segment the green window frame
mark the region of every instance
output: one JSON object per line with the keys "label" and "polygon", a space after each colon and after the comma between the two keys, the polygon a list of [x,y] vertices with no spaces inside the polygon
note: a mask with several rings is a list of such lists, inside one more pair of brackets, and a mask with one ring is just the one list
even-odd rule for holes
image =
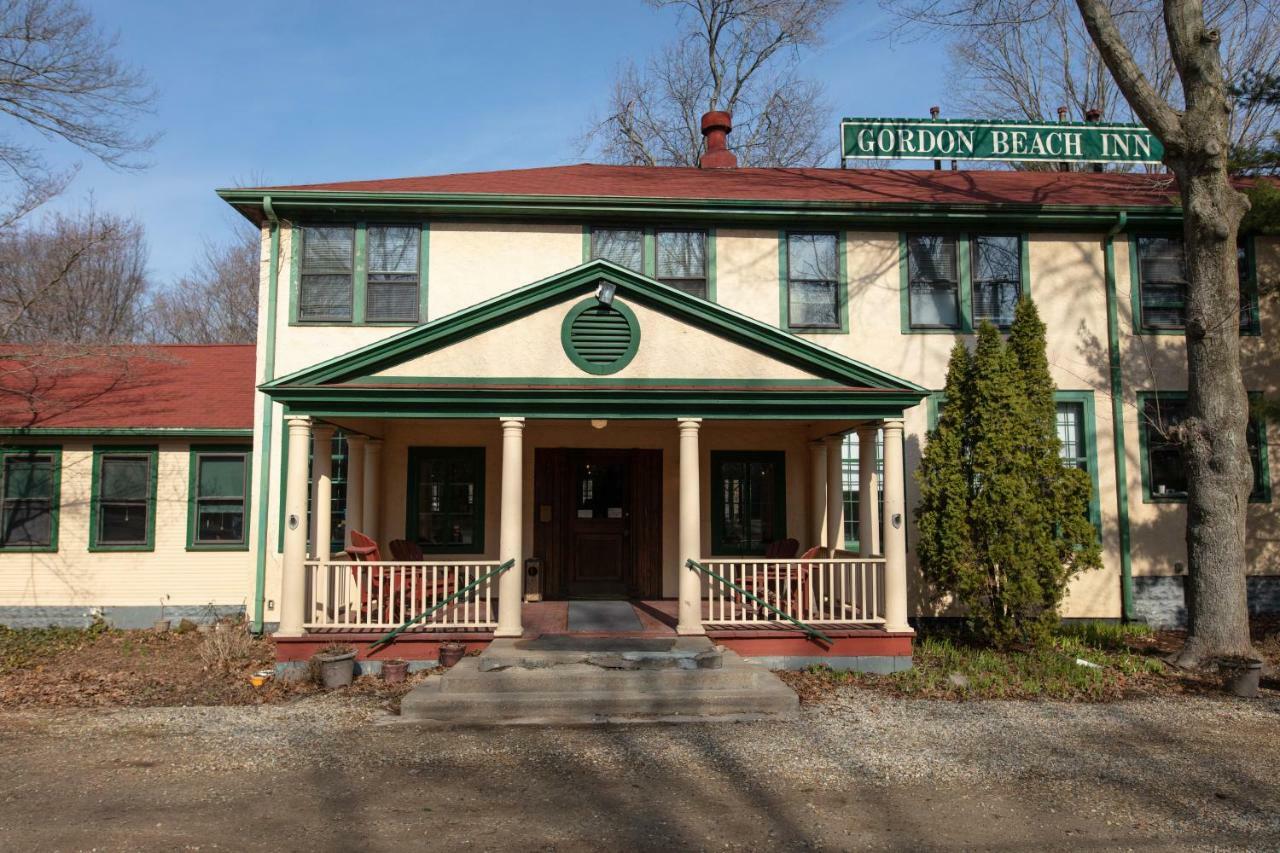
{"label": "green window frame", "polygon": [[[290,253],[290,325],[339,326],[410,326],[427,321],[430,224],[423,222],[389,221],[359,221],[338,223],[304,222],[293,225]],[[306,307],[308,276],[317,279],[322,276],[348,277],[350,282],[349,296],[339,310],[328,313],[310,315]],[[307,264],[307,230],[322,228],[350,229],[351,235],[350,263],[332,259]],[[386,246],[378,237],[382,229],[407,229],[418,233],[417,241],[412,246],[417,263],[405,263],[404,253],[394,255],[381,250]],[[409,309],[406,289],[412,289],[416,308]]]}
{"label": "green window frame", "polygon": [[[485,547],[485,513],[486,447],[449,447],[417,446],[408,448],[408,484],[406,506],[406,538],[417,543],[426,554],[482,554]],[[472,532],[470,542],[444,543],[429,540],[421,528],[423,511],[468,523]],[[455,475],[442,477],[436,507],[425,508],[421,506],[420,492],[423,472],[427,465],[437,466],[448,474]],[[468,488],[469,507],[465,507],[454,487]]]}
{"label": "green window frame", "polygon": [[[1159,269],[1154,262],[1144,260],[1144,248],[1152,246],[1158,241],[1182,250],[1182,235],[1163,233],[1159,234],[1134,234],[1130,236],[1130,278],[1131,304],[1135,329],[1139,334],[1154,335],[1185,335],[1185,316],[1179,320],[1166,319],[1162,322],[1149,321],[1148,308],[1153,313],[1162,309],[1176,309],[1185,315],[1187,272],[1184,259],[1179,279],[1163,282],[1168,293],[1162,295],[1148,293],[1147,278]],[[1241,236],[1237,246],[1237,269],[1240,292],[1239,333],[1243,336],[1259,336],[1261,332],[1255,241],[1252,235]]]}
{"label": "green window frame", "polygon": [[[244,445],[195,445],[189,449],[187,551],[240,551],[249,549],[251,496],[250,477],[252,469],[252,447]],[[234,511],[237,506],[241,520],[241,534],[239,540],[200,538],[202,506],[222,507]],[[236,459],[241,463],[241,483],[238,495],[234,487],[226,488],[225,492],[204,493],[203,462],[216,460],[225,461]]]}
{"label": "green window frame", "polygon": [[[1012,306],[1016,306],[1017,299],[1031,294],[1031,281],[1029,255],[1030,237],[1028,233],[996,230],[966,232],[944,231],[923,231],[901,232],[899,238],[900,329],[903,334],[972,334],[983,319],[991,320],[1003,331],[1012,320]],[[931,283],[934,290],[945,289],[954,291],[956,317],[954,323],[932,323],[913,316],[912,299],[913,273],[912,240],[917,238],[935,238],[951,244],[954,282],[947,288],[939,288],[937,284],[953,282],[945,277],[920,277],[919,284]],[[994,276],[984,269],[982,246],[997,240],[1016,242],[1018,256],[1017,265],[1016,297],[1011,303],[1007,296],[998,300],[1006,308],[1004,316],[982,309],[993,301],[979,293],[984,287],[1008,289],[1015,281],[1007,275]]]}
{"label": "green window frame", "polygon": [[[640,274],[659,281],[695,297],[716,302],[716,229],[677,225],[650,227],[626,224],[614,225],[588,225],[583,228],[582,259],[584,263],[599,258],[604,258]],[[664,259],[663,235],[703,234],[703,276],[674,275]],[[630,257],[611,256],[606,243],[609,234],[634,234],[637,241],[635,253]]]}
{"label": "green window frame", "polygon": [[[779,232],[779,297],[780,327],[785,330],[802,334],[845,334],[849,332],[847,264],[846,253],[846,231],[811,231],[793,230]],[[800,240],[813,237],[830,237],[834,240],[836,266],[834,283],[829,279],[797,276],[792,257],[793,238]],[[793,282],[797,284],[808,284],[833,285],[836,322],[825,324],[802,324],[793,322],[792,313]]]}
{"label": "green window frame", "polygon": [[[58,548],[60,505],[61,446],[39,447],[16,447],[0,448],[0,552],[56,552]],[[32,542],[12,543],[15,515],[21,518],[20,509],[32,510],[29,505],[42,501],[48,502],[49,530],[48,542]],[[29,487],[35,482],[31,466],[47,466],[48,497],[24,493],[24,486]],[[26,466],[25,474],[20,471]]]}
{"label": "green window frame", "polygon": [[[158,450],[157,446],[116,445],[112,446],[94,446],[93,451],[91,485],[89,551],[154,551],[158,479]],[[126,515],[140,510],[144,515],[141,536],[130,540],[120,539],[108,540],[106,514],[123,511]],[[117,483],[109,482],[117,478],[105,476],[108,470],[122,463],[138,464],[144,462],[147,468],[142,479],[142,496],[121,494]]]}
{"label": "green window frame", "polygon": [[1237,252],[1237,265],[1241,298],[1240,335],[1245,336],[1261,336],[1261,320],[1259,304],[1259,291],[1257,275],[1255,235],[1247,235],[1240,240]]}
{"label": "green window frame", "polygon": [[[785,455],[784,451],[712,451],[710,455],[711,473],[711,543],[713,556],[763,556],[767,545],[786,538],[786,488]],[[732,512],[742,519],[738,526],[759,524],[759,536],[733,536],[730,529],[732,525],[727,517]],[[747,474],[740,480],[731,479],[728,466],[748,466]],[[750,466],[760,466],[760,478],[753,483]],[[772,494],[755,494],[756,488],[772,490]],[[758,518],[752,513],[757,507],[760,513]]]}
{"label": "green window frame", "polygon": [[[1187,503],[1185,490],[1167,488],[1165,482],[1157,482],[1156,468],[1181,464],[1180,449],[1177,444],[1165,438],[1162,433],[1166,426],[1172,426],[1188,402],[1188,394],[1184,391],[1144,391],[1138,393],[1138,407],[1141,474],[1144,503]],[[1254,477],[1254,485],[1249,497],[1249,503],[1272,503],[1272,493],[1268,456],[1267,419],[1260,405],[1262,392],[1250,391],[1250,410],[1247,438]]]}

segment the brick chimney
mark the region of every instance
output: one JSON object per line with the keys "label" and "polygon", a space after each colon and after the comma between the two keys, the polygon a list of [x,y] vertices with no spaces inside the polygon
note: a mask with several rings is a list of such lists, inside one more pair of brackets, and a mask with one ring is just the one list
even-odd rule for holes
{"label": "brick chimney", "polygon": [[738,167],[736,157],[727,147],[727,135],[732,129],[731,114],[723,111],[712,111],[704,114],[701,120],[701,130],[705,140],[705,150],[699,161],[699,167],[705,169],[729,169]]}

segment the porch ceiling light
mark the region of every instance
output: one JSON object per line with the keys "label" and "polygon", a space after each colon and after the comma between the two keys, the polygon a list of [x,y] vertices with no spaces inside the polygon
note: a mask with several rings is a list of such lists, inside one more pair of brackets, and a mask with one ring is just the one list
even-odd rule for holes
{"label": "porch ceiling light", "polygon": [[592,419],[590,423],[592,427],[598,430],[601,430],[607,427],[608,423],[607,419]]}
{"label": "porch ceiling light", "polygon": [[601,281],[598,285],[595,295],[596,299],[603,305],[608,306],[612,304],[616,291],[616,284],[606,281]]}

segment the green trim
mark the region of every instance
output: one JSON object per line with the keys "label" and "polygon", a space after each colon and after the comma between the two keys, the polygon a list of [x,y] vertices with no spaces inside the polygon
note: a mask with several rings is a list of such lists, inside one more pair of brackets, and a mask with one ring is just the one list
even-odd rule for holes
{"label": "green trim", "polygon": [[[58,551],[58,542],[61,500],[62,447],[58,445],[32,446],[22,446],[0,447],[0,466],[4,466],[5,456],[24,455],[51,455],[52,477],[52,493],[50,525],[50,543],[46,545],[22,546],[12,546],[0,545],[0,553],[53,553]],[[3,473],[0,469],[0,488],[3,488]],[[4,502],[0,498],[0,506]]]}
{"label": "green trim", "polygon": [[367,234],[368,222],[357,222],[355,227],[352,280],[352,308],[351,325],[367,325],[367,284],[368,280],[367,257]]}
{"label": "green trim", "polygon": [[715,227],[709,227],[706,232],[707,290],[706,299],[713,303],[718,302],[717,277],[717,254],[716,241],[717,233]]}
{"label": "green trim", "polygon": [[586,264],[592,260],[591,254],[592,246],[592,226],[588,224],[582,226],[582,250],[581,263]]}
{"label": "green trim", "polygon": [[567,357],[578,367],[585,372],[594,375],[609,375],[622,370],[631,362],[638,350],[641,338],[641,329],[634,312],[622,302],[615,299],[611,307],[623,317],[629,328],[630,336],[628,346],[617,359],[606,364],[595,363],[585,360],[578,351],[578,345],[574,338],[574,323],[586,311],[600,307],[599,301],[593,297],[589,297],[575,304],[565,316],[561,328],[561,343]]}
{"label": "green trim", "polygon": [[426,323],[429,318],[429,280],[430,238],[431,228],[429,222],[422,222],[420,228],[419,277],[419,323]]}
{"label": "green trim", "polygon": [[716,556],[740,556],[763,555],[765,551],[731,550],[725,546],[723,523],[724,510],[723,499],[726,492],[722,467],[726,462],[754,462],[771,463],[775,466],[774,477],[775,500],[773,516],[774,529],[779,535],[779,540],[787,537],[786,514],[786,473],[785,469],[786,455],[784,451],[763,450],[759,451],[744,450],[712,450],[710,454],[710,472],[711,484],[710,501],[711,555]]}
{"label": "green trim", "polygon": [[[157,501],[159,451],[156,445],[101,445],[93,447],[91,478],[90,517],[88,548],[89,552],[154,552]],[[105,456],[130,456],[147,458],[149,469],[148,495],[146,499],[146,527],[144,541],[139,543],[99,544],[100,528],[100,494],[102,461]]]}
{"label": "green trim", "polygon": [[[817,231],[794,230],[779,232],[779,252],[780,328],[797,335],[830,334],[849,334],[848,302],[847,238],[846,231]],[[838,327],[809,327],[792,325],[789,310],[789,236],[801,234],[835,235],[837,262],[837,303]]]}
{"label": "green trim", "polygon": [[287,209],[301,213],[355,218],[376,216],[446,218],[530,218],[542,221],[628,218],[644,221],[713,221],[722,227],[730,223],[775,224],[786,221],[841,223],[836,227],[879,225],[898,230],[905,225],[974,223],[1017,228],[1030,223],[1044,229],[1100,230],[1109,227],[1123,210],[1135,225],[1174,228],[1182,226],[1182,209],[1174,205],[1133,209],[1115,205],[969,204],[898,202],[848,203],[697,198],[576,196],[474,193],[349,192],[326,190],[218,189],[218,196],[255,222],[262,222],[261,201],[268,192],[276,211]]}
{"label": "green trim", "polygon": [[1112,434],[1122,595],[1122,619],[1129,621],[1136,617],[1132,571],[1131,540],[1127,470],[1127,455],[1123,404],[1124,396],[1120,341],[1119,315],[1114,247],[1114,233],[1125,226],[1127,216],[1121,213],[1112,232],[1104,238],[1104,275],[1106,295],[1108,339],[1109,391],[1112,407]]}
{"label": "green trim", "polygon": [[[252,497],[251,491],[252,471],[254,454],[252,446],[246,445],[192,445],[189,450],[187,534],[186,551],[248,551],[250,547],[250,524]],[[240,543],[198,543],[195,534],[198,527],[197,503],[198,475],[198,460],[204,454],[213,455],[244,455],[243,533],[244,541]],[[267,504],[265,498],[260,503]]]}
{"label": "green trim", "polygon": [[689,387],[730,388],[736,389],[756,387],[766,388],[807,389],[818,388],[841,389],[847,387],[830,379],[820,379],[700,378],[616,378],[603,382],[587,380],[580,376],[556,378],[542,377],[471,377],[367,376],[354,379],[335,387],[362,386],[395,386],[400,385],[423,386],[460,386],[547,387],[588,389],[606,387],[611,388],[624,387],[663,388],[677,389]]}
{"label": "green trim", "polygon": [[[267,556],[267,526],[269,518],[269,504],[274,401],[264,394],[261,408],[262,442],[256,455],[259,461],[259,476],[258,493],[260,497],[254,537],[255,547],[255,569],[253,615],[253,632],[262,633],[264,624],[266,560]],[[279,247],[280,236],[278,222],[271,223],[268,292],[264,381],[274,379],[277,303]]]}
{"label": "green trim", "polygon": [[1019,234],[1020,272],[1021,296],[1032,297],[1032,279],[1030,265],[1031,234],[1024,231]]}
{"label": "green trim", "polygon": [[644,275],[650,278],[656,278],[656,230],[653,228],[645,228],[643,231],[643,257],[642,266]]}
{"label": "green trim", "polygon": [[957,299],[960,325],[959,332],[963,334],[973,334],[975,330],[973,311],[972,288],[972,279],[970,234],[955,234],[957,251],[958,275],[958,290]]}
{"label": "green trim", "polygon": [[830,378],[853,387],[900,392],[918,401],[928,390],[764,323],[637,274],[609,262],[598,259],[506,293],[444,317],[262,385],[263,390],[281,400],[291,386],[313,386],[365,376],[408,359],[443,348],[487,330],[505,325],[532,313],[594,290],[602,280],[615,284],[619,293],[662,313],[820,377]]}
{"label": "green trim", "polygon": [[[1152,504],[1187,504],[1187,496],[1153,494],[1152,489],[1149,454],[1149,423],[1146,417],[1146,406],[1149,401],[1187,401],[1190,395],[1185,391],[1171,391],[1156,390],[1137,392],[1138,423],[1143,503]],[[1252,504],[1269,504],[1273,501],[1268,454],[1267,420],[1265,414],[1257,404],[1263,399],[1263,392],[1249,391],[1248,395],[1250,403],[1249,419],[1253,422],[1258,439],[1259,465],[1254,484],[1261,486],[1256,493],[1251,490],[1248,502]]]}
{"label": "green trim", "polygon": [[291,235],[290,248],[290,294],[288,322],[291,326],[297,324],[300,294],[300,277],[301,245],[304,228],[296,222],[291,222],[289,226]]}
{"label": "green trim", "polygon": [[457,447],[413,446],[408,448],[408,459],[405,536],[410,541],[421,543],[418,527],[418,481],[422,460],[433,459],[449,461],[463,459],[470,461],[476,472],[475,493],[472,510],[474,541],[467,545],[421,547],[430,554],[470,554],[483,555],[485,547],[487,455],[485,447]]}
{"label": "green trim", "polygon": [[170,438],[252,438],[253,429],[207,428],[150,428],[146,427],[132,428],[35,427],[33,428],[0,428],[0,435],[6,435],[40,437],[76,437],[80,436]]}

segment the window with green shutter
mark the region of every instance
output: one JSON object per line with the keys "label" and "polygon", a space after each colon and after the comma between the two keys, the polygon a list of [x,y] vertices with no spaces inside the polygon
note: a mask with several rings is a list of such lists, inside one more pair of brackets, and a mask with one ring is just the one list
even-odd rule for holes
{"label": "window with green shutter", "polygon": [[153,447],[130,447],[126,448],[95,448],[92,486],[90,544],[91,549],[149,550],[153,547],[155,519],[158,451]]}
{"label": "window with green shutter", "polygon": [[56,551],[59,503],[60,449],[0,449],[0,549]]}
{"label": "window with green shutter", "polygon": [[211,447],[207,448],[193,448],[189,521],[189,543],[191,548],[220,548],[235,549],[247,547],[249,451],[230,448]]}

